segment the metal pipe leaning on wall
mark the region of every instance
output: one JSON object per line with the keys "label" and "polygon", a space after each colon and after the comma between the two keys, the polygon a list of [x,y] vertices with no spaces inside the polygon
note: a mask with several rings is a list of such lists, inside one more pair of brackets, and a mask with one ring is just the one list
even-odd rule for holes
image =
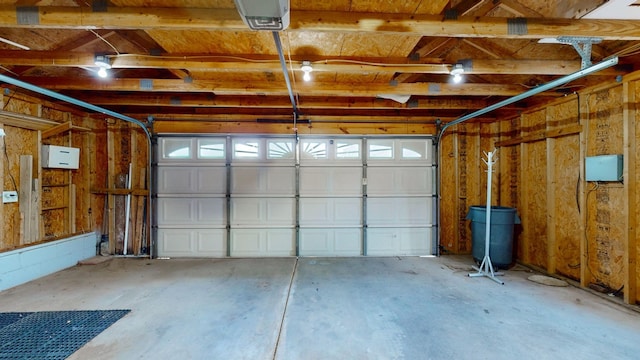
{"label": "metal pipe leaning on wall", "polygon": [[436,209],[438,221],[438,225],[437,247],[439,256],[440,244],[441,219],[440,208],[441,172],[441,153],[440,146],[442,137],[448,128],[508,105],[562,85],[581,78],[593,73],[606,69],[617,64],[619,60],[617,56],[614,56],[601,62],[568,75],[559,78],[547,83],[531,89],[522,93],[466,115],[445,124],[438,132],[436,138],[436,155],[438,160],[437,173],[437,187],[436,192],[438,195],[438,200],[436,203]]}

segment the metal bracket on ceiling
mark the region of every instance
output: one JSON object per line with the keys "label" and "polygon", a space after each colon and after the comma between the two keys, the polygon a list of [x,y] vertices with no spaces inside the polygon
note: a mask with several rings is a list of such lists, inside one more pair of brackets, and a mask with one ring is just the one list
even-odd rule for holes
{"label": "metal bracket on ceiling", "polygon": [[16,20],[19,25],[36,25],[40,24],[39,17],[39,8],[36,6],[17,6],[16,9]]}
{"label": "metal bracket on ceiling", "polygon": [[592,44],[596,44],[601,42],[603,40],[601,38],[593,37],[582,37],[562,36],[557,38],[558,42],[572,45],[581,57],[581,70],[591,66],[592,64],[591,60]]}

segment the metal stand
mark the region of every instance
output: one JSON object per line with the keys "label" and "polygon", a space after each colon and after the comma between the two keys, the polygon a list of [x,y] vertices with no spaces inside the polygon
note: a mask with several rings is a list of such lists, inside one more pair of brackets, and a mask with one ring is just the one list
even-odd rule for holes
{"label": "metal stand", "polygon": [[477,272],[468,274],[469,277],[488,277],[492,280],[504,286],[504,282],[495,277],[503,275],[503,273],[494,271],[490,256],[490,234],[491,212],[491,189],[493,166],[497,159],[492,158],[498,150],[494,150],[494,152],[484,153],[487,157],[487,160],[482,160],[488,166],[487,173],[487,189],[486,210],[485,251],[483,260],[480,267],[472,266]]}

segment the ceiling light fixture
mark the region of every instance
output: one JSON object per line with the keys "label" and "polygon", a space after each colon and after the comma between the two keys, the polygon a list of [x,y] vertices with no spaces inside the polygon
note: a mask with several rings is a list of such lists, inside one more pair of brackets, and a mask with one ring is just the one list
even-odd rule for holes
{"label": "ceiling light fixture", "polygon": [[108,75],[107,71],[104,67],[100,67],[100,68],[97,73],[99,77],[104,78],[106,78]]}
{"label": "ceiling light fixture", "polygon": [[459,63],[456,64],[455,63],[451,70],[449,74],[453,76],[453,82],[456,83],[460,83],[462,80],[462,75],[463,75],[465,71],[463,65]]}
{"label": "ceiling light fixture", "polygon": [[306,61],[306,60],[302,62],[301,69],[304,73],[303,78],[304,81],[309,81],[311,80],[311,76],[310,74],[313,70],[313,68],[310,61]]}
{"label": "ceiling light fixture", "polygon": [[94,64],[99,67],[98,74],[101,78],[105,78],[108,76],[107,69],[111,69],[111,65],[110,60],[106,55],[102,54],[95,54],[94,59]]}

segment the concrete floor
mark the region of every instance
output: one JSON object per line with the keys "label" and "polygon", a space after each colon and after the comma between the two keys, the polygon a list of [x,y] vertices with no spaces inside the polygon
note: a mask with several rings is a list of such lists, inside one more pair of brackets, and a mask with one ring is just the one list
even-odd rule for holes
{"label": "concrete floor", "polygon": [[520,267],[505,273],[503,287],[486,278],[467,277],[472,260],[465,257],[417,258],[338,258],[264,259],[170,260],[116,259],[97,265],[78,266],[0,293],[0,312],[67,310],[132,309],[130,313],[72,355],[70,359],[516,359],[638,359],[640,354],[640,314],[585,291],[571,287],[551,287],[527,281],[531,273]]}

